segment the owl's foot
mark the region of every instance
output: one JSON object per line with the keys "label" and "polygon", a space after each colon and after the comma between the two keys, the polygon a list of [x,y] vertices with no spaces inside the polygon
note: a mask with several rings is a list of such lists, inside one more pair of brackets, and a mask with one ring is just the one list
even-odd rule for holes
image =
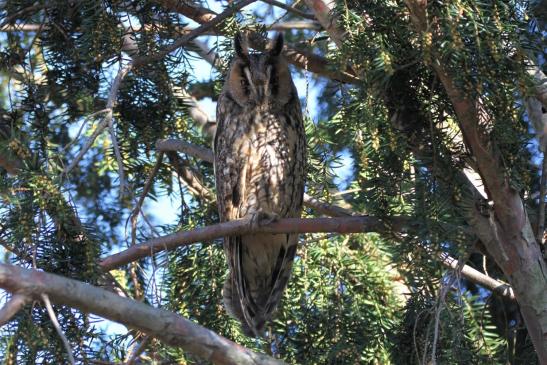
{"label": "owl's foot", "polygon": [[254,213],[250,214],[250,226],[252,229],[264,226],[274,222],[278,220],[279,216],[275,213],[259,211],[259,212]]}

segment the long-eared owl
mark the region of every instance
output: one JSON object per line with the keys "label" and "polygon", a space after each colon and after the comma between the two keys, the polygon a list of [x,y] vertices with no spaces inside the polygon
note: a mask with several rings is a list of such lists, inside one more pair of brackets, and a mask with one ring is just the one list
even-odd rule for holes
{"label": "long-eared owl", "polygon": [[[283,36],[278,34],[268,52],[261,53],[249,52],[245,38],[238,34],[234,41],[235,54],[217,105],[217,129],[214,141],[214,159],[218,209],[221,222],[242,218],[250,218],[260,224],[260,220],[290,217],[300,217],[303,198],[305,177],[306,143],[300,101],[286,61],[281,54],[283,47]],[[224,238],[224,249],[230,271],[223,289],[223,299],[227,312],[241,322],[244,332],[251,337],[264,335],[264,327],[271,318],[290,277],[298,239],[297,234],[253,234]]]}

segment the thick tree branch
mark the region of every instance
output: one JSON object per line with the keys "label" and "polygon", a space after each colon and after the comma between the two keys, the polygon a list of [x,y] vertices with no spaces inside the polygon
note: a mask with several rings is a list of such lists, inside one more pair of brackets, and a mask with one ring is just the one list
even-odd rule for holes
{"label": "thick tree branch", "polygon": [[400,231],[407,222],[406,218],[392,218],[389,222],[385,222],[378,218],[364,217],[326,218],[312,218],[308,219],[294,218],[285,218],[263,226],[251,225],[250,219],[235,220],[195,229],[191,231],[179,232],[169,235],[152,239],[146,242],[131,247],[123,251],[108,257],[100,262],[100,266],[107,271],[165,250],[171,250],[178,247],[198,242],[208,241],[227,236],[258,233],[316,233],[323,232],[354,233]]}
{"label": "thick tree branch", "polygon": [[154,308],[148,305],[122,297],[99,288],[74,280],[36,270],[31,270],[5,264],[0,264],[0,287],[12,293],[24,293],[33,299],[40,300],[43,294],[47,295],[54,303],[65,305],[78,309],[86,313],[91,313],[141,331],[171,346],[180,347],[186,351],[215,364],[230,365],[284,364],[282,362],[261,354],[255,353],[205,328],[169,311]]}
{"label": "thick tree branch", "polygon": [[156,141],[156,149],[161,152],[172,152],[177,151],[197,158],[203,161],[208,162],[212,164],[214,159],[213,154],[211,150],[204,147],[195,145],[182,140],[172,139],[164,139]]}
{"label": "thick tree branch", "polygon": [[[514,292],[510,285],[499,281],[488,276],[465,264],[461,269],[461,275],[472,282],[480,285],[487,289],[488,289],[497,294],[512,300],[515,300]],[[439,256],[442,263],[446,266],[454,270],[459,270],[460,262],[447,254],[444,253]]]}

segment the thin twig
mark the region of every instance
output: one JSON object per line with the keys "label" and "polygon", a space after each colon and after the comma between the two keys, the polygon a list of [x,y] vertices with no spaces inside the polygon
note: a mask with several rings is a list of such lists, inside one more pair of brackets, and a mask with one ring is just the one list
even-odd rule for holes
{"label": "thin twig", "polygon": [[63,153],[67,151],[79,138],[80,137],[87,122],[96,116],[109,111],[107,110],[109,109],[103,109],[89,115],[85,117],[75,137],[66,145],[65,146],[62,151]]}
{"label": "thin twig", "polygon": [[108,125],[112,142],[117,163],[118,167],[118,171],[120,188],[120,199],[122,200],[126,193],[129,193],[130,191],[125,180],[125,176],[123,164],[123,160],[115,132],[115,128],[113,124],[113,119],[111,116],[108,120]]}
{"label": "thin twig", "polygon": [[[161,150],[157,157],[156,162],[152,170],[148,176],[144,187],[140,197],[131,215],[131,219],[133,232],[135,232],[136,223],[138,216],[141,211],[144,200],[149,192],[155,177],[162,163],[164,154]],[[137,233],[132,233],[132,240],[131,245],[135,244],[136,238],[136,234]]]}
{"label": "thin twig", "polygon": [[79,162],[81,159],[94,143],[97,137],[110,125],[113,115],[113,109],[115,106],[116,100],[121,83],[123,79],[132,68],[133,66],[131,62],[130,62],[124,66],[121,66],[113,82],[107,101],[106,108],[106,115],[83,147],[71,163],[63,171],[64,175],[68,174]]}
{"label": "thin twig", "polygon": [[540,245],[543,243],[544,230],[545,224],[545,202],[547,179],[547,164],[546,151],[543,155],[542,170],[540,182],[539,207],[538,222],[536,234],[536,239]]}
{"label": "thin twig", "polygon": [[56,316],[48,296],[47,294],[41,293],[41,297],[44,303],[51,321],[52,321],[54,327],[60,337],[67,352],[68,359],[71,365],[75,365],[75,360],[72,353],[72,349],[68,340],[62,330]]}
{"label": "thin twig", "polygon": [[0,327],[9,322],[22,308],[31,299],[25,295],[21,294],[13,294],[12,296],[4,305],[0,310]]}
{"label": "thin twig", "polygon": [[146,348],[146,347],[150,342],[153,338],[152,336],[146,335],[145,336],[137,346],[133,350],[128,357],[128,359],[125,363],[124,365],[132,365],[138,358]]}

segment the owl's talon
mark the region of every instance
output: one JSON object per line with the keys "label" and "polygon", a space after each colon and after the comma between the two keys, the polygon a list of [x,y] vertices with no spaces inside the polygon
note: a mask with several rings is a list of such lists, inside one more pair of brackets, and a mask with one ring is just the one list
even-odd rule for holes
{"label": "owl's talon", "polygon": [[260,212],[252,213],[250,216],[250,226],[252,229],[262,227],[278,220],[279,216],[275,213],[274,213],[259,211]]}

